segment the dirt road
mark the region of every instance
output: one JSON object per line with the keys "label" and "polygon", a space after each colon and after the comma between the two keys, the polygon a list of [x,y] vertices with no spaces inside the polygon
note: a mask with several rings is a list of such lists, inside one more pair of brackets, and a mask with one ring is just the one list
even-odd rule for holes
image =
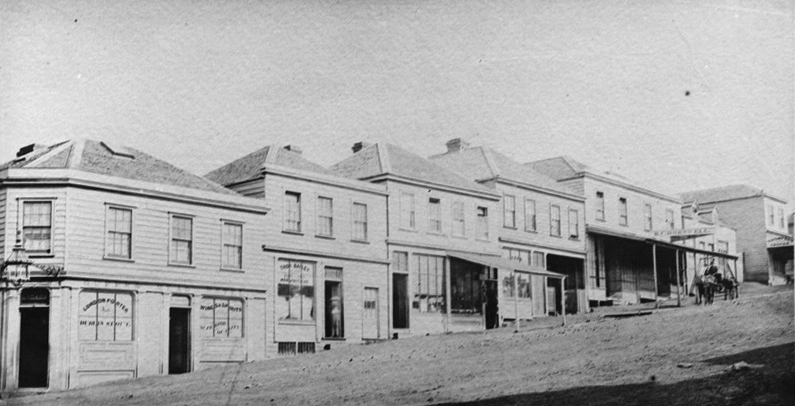
{"label": "dirt road", "polygon": [[602,309],[590,314],[570,317],[568,326],[559,327],[559,317],[527,323],[519,332],[506,328],[479,333],[407,338],[378,344],[337,347],[314,355],[280,359],[197,372],[180,376],[143,378],[70,391],[9,399],[9,404],[32,405],[236,405],[417,404],[518,405],[541,404],[570,405],[716,405],[795,404],[795,336],[792,287],[745,286],[742,298],[733,302],[718,298],[713,306],[689,306],[656,310],[650,315],[618,319],[602,317],[606,311],[635,310],[639,307]]}

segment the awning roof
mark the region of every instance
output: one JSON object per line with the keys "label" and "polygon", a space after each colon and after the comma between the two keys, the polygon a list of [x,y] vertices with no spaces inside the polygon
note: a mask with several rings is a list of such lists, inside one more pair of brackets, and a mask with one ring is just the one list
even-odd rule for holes
{"label": "awning roof", "polygon": [[611,230],[599,227],[587,226],[587,232],[597,234],[627,239],[659,245],[668,248],[682,250],[688,252],[732,259],[738,259],[738,256],[720,252],[704,250],[677,244],[671,242],[650,238],[639,236],[634,234]]}
{"label": "awning roof", "polygon": [[501,257],[472,254],[468,254],[456,252],[447,252],[448,256],[479,264],[502,269],[508,269],[544,276],[555,278],[564,278],[565,275],[548,271],[542,268],[525,264],[512,260],[506,259]]}
{"label": "awning roof", "polygon": [[793,238],[789,236],[780,236],[775,238],[774,238],[767,241],[767,249],[778,248],[793,248]]}

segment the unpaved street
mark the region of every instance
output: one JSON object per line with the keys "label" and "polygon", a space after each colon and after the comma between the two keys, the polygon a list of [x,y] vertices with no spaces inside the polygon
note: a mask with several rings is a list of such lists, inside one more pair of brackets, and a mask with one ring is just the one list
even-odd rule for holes
{"label": "unpaved street", "polygon": [[710,405],[795,404],[795,367],[792,286],[774,287],[745,284],[742,297],[734,302],[718,298],[713,306],[694,306],[689,298],[686,308],[661,308],[650,315],[618,319],[601,317],[608,312],[638,310],[638,307],[599,309],[592,314],[570,317],[566,327],[558,327],[559,317],[525,324],[517,334],[512,327],[481,333],[406,338],[378,344],[345,347],[334,344],[333,349],[315,355],[279,359],[205,371],[179,376],[147,378],[58,393],[11,398],[9,404],[40,405],[266,405],[384,404],[388,405],[461,403],[475,405],[581,404]]}

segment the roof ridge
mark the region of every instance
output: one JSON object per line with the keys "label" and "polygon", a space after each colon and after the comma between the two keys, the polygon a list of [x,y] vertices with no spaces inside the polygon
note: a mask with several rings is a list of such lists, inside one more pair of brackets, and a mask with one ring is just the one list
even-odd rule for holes
{"label": "roof ridge", "polygon": [[500,169],[496,164],[492,155],[491,154],[491,149],[487,150],[487,148],[483,146],[479,146],[484,157],[487,166],[492,173],[492,177],[499,177],[501,173]]}
{"label": "roof ridge", "polygon": [[81,164],[85,147],[87,140],[83,138],[73,140],[73,147],[67,162],[67,168],[79,168]]}
{"label": "roof ridge", "polygon": [[377,151],[377,156],[379,157],[379,161],[380,169],[382,173],[392,173],[392,168],[391,161],[389,155],[388,148],[381,148],[384,146],[382,142],[379,142],[375,144]]}
{"label": "roof ridge", "polygon": [[47,147],[51,149],[50,150],[36,157],[27,167],[32,168],[36,168],[44,164],[47,160],[60,153],[68,147],[71,147],[69,142],[67,141],[65,142],[57,143]]}

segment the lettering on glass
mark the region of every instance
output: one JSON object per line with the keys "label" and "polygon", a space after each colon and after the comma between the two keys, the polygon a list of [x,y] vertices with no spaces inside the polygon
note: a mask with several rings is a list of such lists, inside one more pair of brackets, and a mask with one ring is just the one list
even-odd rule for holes
{"label": "lettering on glass", "polygon": [[235,299],[215,298],[203,298],[200,303],[200,327],[201,335],[205,337],[228,338],[241,338],[243,327],[243,305],[242,300]]}
{"label": "lettering on glass", "polygon": [[277,269],[278,281],[277,294],[284,302],[280,304],[277,308],[279,319],[286,320],[314,320],[314,264],[305,262],[293,261],[280,261]]}
{"label": "lettering on glass", "polygon": [[132,327],[133,323],[132,304],[132,295],[128,293],[98,292],[85,291],[80,293],[79,298],[78,321],[78,334],[79,340],[88,341],[132,341]]}

